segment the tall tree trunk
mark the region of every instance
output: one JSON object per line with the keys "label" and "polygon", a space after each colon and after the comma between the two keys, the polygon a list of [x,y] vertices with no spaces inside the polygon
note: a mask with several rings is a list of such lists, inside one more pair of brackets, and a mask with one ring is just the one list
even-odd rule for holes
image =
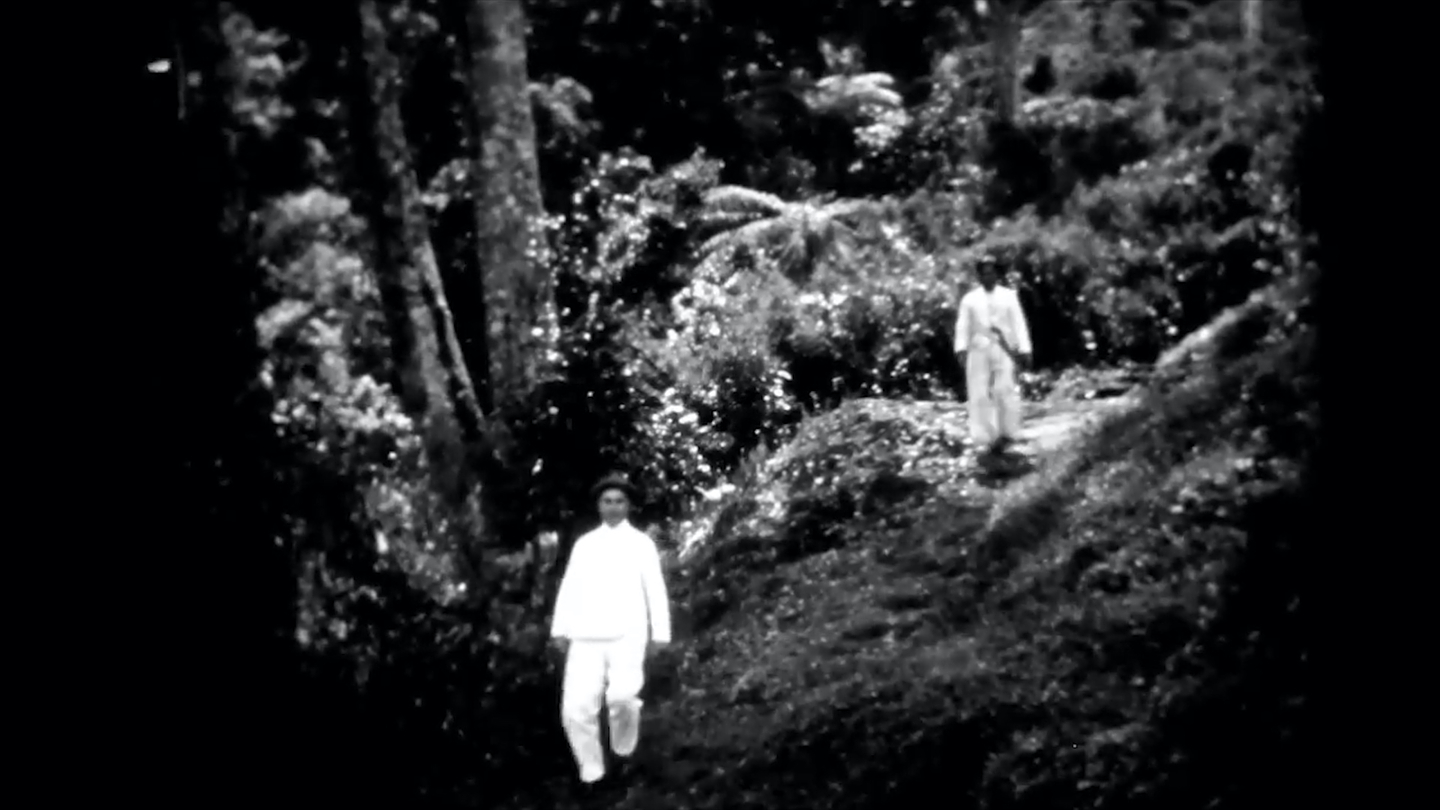
{"label": "tall tree trunk", "polygon": [[1261,0],[1243,0],[1242,7],[1242,25],[1245,43],[1252,46],[1261,44],[1263,37],[1263,16],[1264,10]]}
{"label": "tall tree trunk", "polygon": [[473,131],[477,160],[472,176],[476,216],[476,244],[484,285],[491,396],[501,416],[515,412],[534,388],[545,355],[553,319],[553,287],[544,258],[540,218],[543,214],[527,64],[526,35],[527,25],[522,0],[470,0],[464,22],[463,39],[476,125]]}
{"label": "tall tree trunk", "polygon": [[492,453],[485,422],[461,354],[439,273],[400,116],[398,63],[387,44],[387,30],[378,0],[359,1],[352,67],[356,81],[351,110],[356,169],[359,182],[358,207],[369,223],[373,240],[374,268],[385,312],[396,373],[397,392],[407,413],[415,419],[423,435],[430,472],[441,496],[455,509],[467,506]]}
{"label": "tall tree trunk", "polygon": [[[491,376],[485,298],[486,285],[475,242],[478,204],[471,184],[468,194],[456,195],[436,220],[433,236],[435,246],[442,262],[442,278],[456,316],[456,329],[466,366],[475,385],[478,400],[485,413],[494,413],[496,404],[490,382]],[[457,87],[463,101],[460,108],[468,112],[456,116],[458,142],[453,145],[450,157],[461,161],[473,173],[477,147],[475,114],[468,113],[471,103],[471,57],[466,30],[468,9],[466,3],[447,3],[439,4],[442,26],[455,36],[445,38]]]}
{"label": "tall tree trunk", "polygon": [[997,114],[1000,120],[1008,124],[1013,124],[1020,105],[1020,79],[1018,66],[1020,27],[1018,0],[989,0],[992,29],[992,46],[993,52]]}

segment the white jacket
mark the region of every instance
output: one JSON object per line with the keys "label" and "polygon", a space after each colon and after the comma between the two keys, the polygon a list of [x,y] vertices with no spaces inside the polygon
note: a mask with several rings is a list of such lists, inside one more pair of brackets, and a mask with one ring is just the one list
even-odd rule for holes
{"label": "white jacket", "polygon": [[995,342],[990,328],[997,328],[1013,351],[1022,354],[1030,354],[1032,349],[1028,325],[1016,292],[1010,288],[998,285],[989,292],[978,286],[970,291],[961,299],[958,309],[953,348],[957,353],[974,348],[984,348]]}
{"label": "white jacket", "polygon": [[603,525],[581,536],[575,543],[558,592],[551,630],[552,637],[588,640],[614,640],[622,638],[646,638],[658,642],[669,642],[671,632],[668,596],[657,549],[653,540],[625,520],[614,527]]}

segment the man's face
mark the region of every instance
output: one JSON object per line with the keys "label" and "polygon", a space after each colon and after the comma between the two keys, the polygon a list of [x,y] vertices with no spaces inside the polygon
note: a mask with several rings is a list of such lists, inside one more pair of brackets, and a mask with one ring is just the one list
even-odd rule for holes
{"label": "man's face", "polygon": [[998,281],[998,272],[992,265],[985,265],[978,268],[977,273],[978,279],[981,285],[987,292],[992,291]]}
{"label": "man's face", "polygon": [[598,504],[599,512],[602,519],[607,525],[615,525],[627,518],[630,504],[625,492],[619,489],[608,489],[601,493]]}

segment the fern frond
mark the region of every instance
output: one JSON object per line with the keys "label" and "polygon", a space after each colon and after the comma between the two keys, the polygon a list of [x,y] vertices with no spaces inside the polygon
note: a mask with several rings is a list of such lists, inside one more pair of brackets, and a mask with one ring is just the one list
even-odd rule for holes
{"label": "fern frond", "polygon": [[843,199],[828,203],[821,208],[818,213],[825,219],[843,219],[863,213],[883,214],[883,205],[877,201],[865,199]]}
{"label": "fern frond", "polygon": [[738,227],[748,223],[759,217],[765,217],[764,213],[751,210],[720,210],[705,210],[700,216],[700,224],[704,227]]}
{"label": "fern frond", "polygon": [[903,98],[893,89],[894,79],[890,74],[875,72],[855,76],[833,75],[820,79],[806,96],[806,101],[813,111],[820,113],[839,113],[852,114],[867,105],[885,108],[895,108],[903,105]]}
{"label": "fern frond", "polygon": [[786,210],[791,205],[775,195],[741,186],[718,186],[707,192],[704,198],[706,205],[716,207],[747,208],[758,209],[777,216]]}
{"label": "fern frond", "polygon": [[731,245],[741,244],[756,247],[783,235],[789,230],[783,220],[771,218],[754,221],[734,229],[723,232],[708,239],[698,248],[703,255]]}

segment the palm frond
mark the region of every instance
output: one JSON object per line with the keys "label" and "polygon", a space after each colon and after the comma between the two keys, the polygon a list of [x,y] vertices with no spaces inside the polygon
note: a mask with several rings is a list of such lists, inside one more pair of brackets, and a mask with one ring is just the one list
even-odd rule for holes
{"label": "palm frond", "polygon": [[721,210],[705,210],[700,216],[700,221],[703,227],[737,227],[750,222],[757,218],[766,217],[765,213],[752,210]]}
{"label": "palm frond", "polygon": [[585,85],[569,76],[560,76],[551,86],[552,95],[557,99],[573,107],[583,103],[586,104],[593,103],[593,92]]}
{"label": "palm frond", "polygon": [[895,89],[895,78],[891,75],[880,71],[848,77],[848,81],[844,83],[845,93],[863,103],[873,103],[885,106],[901,106],[903,99]]}
{"label": "palm frond", "polygon": [[277,341],[309,324],[321,308],[319,304],[291,299],[285,299],[273,306],[256,319],[260,345],[267,350],[273,347]]}
{"label": "palm frond", "polygon": [[741,186],[718,186],[705,194],[704,201],[707,206],[717,207],[758,209],[777,216],[785,211],[791,205],[775,195]]}
{"label": "palm frond", "polygon": [[843,219],[862,213],[881,214],[884,210],[883,204],[875,200],[861,199],[842,199],[825,204],[818,212],[824,219]]}
{"label": "palm frond", "polygon": [[588,91],[577,83],[573,83],[583,94],[568,86],[558,84],[554,86],[533,82],[527,87],[532,101],[537,102],[561,128],[574,132],[583,132],[586,127],[577,110],[578,103],[589,102]]}
{"label": "palm frond", "polygon": [[890,88],[894,86],[896,80],[891,74],[883,72],[868,72],[870,73],[859,74],[853,77],[853,81],[858,84],[868,85],[877,87]]}
{"label": "palm frond", "polygon": [[850,266],[855,256],[855,250],[848,240],[841,239],[832,241],[829,248],[835,261],[831,263],[836,269],[847,275],[853,275],[853,268]]}
{"label": "palm frond", "polygon": [[723,232],[707,239],[699,248],[700,254],[707,254],[731,245],[742,244],[753,247],[763,244],[787,233],[790,229],[784,220],[776,218],[768,218],[754,221],[734,229]]}
{"label": "palm frond", "polygon": [[806,103],[814,112],[852,114],[867,106],[887,108],[896,108],[903,105],[903,97],[893,89],[894,79],[890,74],[875,72],[851,76],[833,75],[820,79],[806,95]]}
{"label": "palm frond", "polygon": [[895,91],[885,88],[870,88],[862,92],[856,93],[854,97],[857,103],[862,106],[868,105],[886,108],[897,108],[903,106],[903,97]]}

